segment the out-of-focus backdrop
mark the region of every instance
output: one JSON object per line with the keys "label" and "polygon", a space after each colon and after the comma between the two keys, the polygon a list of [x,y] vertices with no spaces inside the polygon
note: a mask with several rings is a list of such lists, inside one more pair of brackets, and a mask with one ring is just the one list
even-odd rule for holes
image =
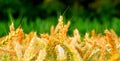
{"label": "out-of-focus backdrop", "polygon": [[73,29],[77,28],[81,34],[82,35],[83,35],[87,32],[89,32],[94,29],[96,32],[97,33],[103,32],[101,33],[103,33],[105,29],[114,29],[115,32],[119,35],[120,35],[120,0],[0,0],[0,36],[3,36],[8,34],[9,32],[9,24],[10,26],[11,22],[14,22],[15,29],[21,25],[25,33],[29,33],[31,31],[36,31],[38,34],[43,33],[49,33],[50,27],[52,25],[56,25],[58,21],[57,21],[60,15],[63,15],[64,17],[64,22],[66,23],[69,19],[71,22],[71,24],[69,29],[68,34],[72,34]]}

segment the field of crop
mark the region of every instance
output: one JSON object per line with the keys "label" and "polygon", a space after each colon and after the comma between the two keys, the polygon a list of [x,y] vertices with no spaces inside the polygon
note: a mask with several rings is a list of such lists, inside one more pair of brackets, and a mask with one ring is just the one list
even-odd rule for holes
{"label": "field of crop", "polygon": [[50,34],[48,33],[42,33],[41,32],[40,37],[37,32],[31,30],[31,32],[27,34],[28,33],[25,33],[21,27],[22,25],[15,29],[14,24],[14,23],[11,24],[9,28],[10,30],[9,34],[0,38],[0,61],[120,61],[120,38],[112,29],[110,30],[104,29],[104,32],[100,33],[96,33],[95,30],[93,30],[90,32],[85,32],[85,36],[81,36],[81,35],[78,30],[79,29],[74,29],[73,32],[73,36],[69,36],[68,31],[70,25],[70,21],[67,22],[67,24],[64,24],[63,21],[63,16],[60,16],[58,20],[58,24],[55,26],[57,27],[51,26],[50,30]]}

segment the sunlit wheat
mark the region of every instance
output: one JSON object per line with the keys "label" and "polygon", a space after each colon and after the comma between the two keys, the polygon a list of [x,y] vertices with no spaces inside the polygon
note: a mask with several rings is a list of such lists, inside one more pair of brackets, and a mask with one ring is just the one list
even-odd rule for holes
{"label": "sunlit wheat", "polygon": [[0,38],[0,61],[120,61],[120,37],[113,31],[115,30],[106,30],[105,29],[104,34],[96,34],[95,30],[92,30],[91,33],[86,33],[85,36],[81,36],[78,30],[77,29],[73,30],[73,36],[70,36],[67,34],[69,26],[70,26],[70,21],[66,24],[63,23],[63,16],[59,16],[61,17],[58,20],[58,24],[55,26],[57,27],[51,26],[50,34],[46,33],[44,34],[40,34],[40,36],[35,33],[37,32],[32,31],[28,34],[24,33],[23,29],[20,27],[19,26],[16,30],[14,27],[14,23],[13,22],[10,26],[10,30],[9,34]]}

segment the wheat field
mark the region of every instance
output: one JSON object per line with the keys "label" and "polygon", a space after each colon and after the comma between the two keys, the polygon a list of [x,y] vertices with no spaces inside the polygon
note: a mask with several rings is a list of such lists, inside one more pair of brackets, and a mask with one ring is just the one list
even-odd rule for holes
{"label": "wheat field", "polygon": [[69,26],[70,26],[70,21],[66,24],[63,23],[63,16],[60,16],[59,20],[58,18],[58,23],[56,27],[52,26],[51,25],[50,34],[40,34],[40,36],[37,35],[36,32],[32,31],[28,34],[24,33],[22,28],[20,27],[19,27],[16,29],[14,29],[14,23],[11,24],[9,28],[10,28],[10,30],[9,34],[5,36],[0,38],[0,61],[120,61],[120,37],[113,31],[115,30],[106,30],[105,29],[104,34],[96,34],[96,33],[93,29],[91,32],[87,33],[86,33],[84,37],[81,37],[81,36],[78,30],[76,28],[73,32],[73,36],[70,36],[67,34]]}

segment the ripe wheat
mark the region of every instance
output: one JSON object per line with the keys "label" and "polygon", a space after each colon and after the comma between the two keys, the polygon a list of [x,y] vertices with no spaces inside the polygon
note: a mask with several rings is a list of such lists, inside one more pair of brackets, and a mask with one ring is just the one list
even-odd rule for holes
{"label": "ripe wheat", "polygon": [[10,26],[10,30],[9,34],[1,38],[0,39],[0,61],[120,61],[120,37],[118,37],[116,33],[112,30],[105,30],[105,35],[97,34],[96,34],[94,30],[90,33],[86,33],[84,37],[81,37],[78,30],[76,28],[73,32],[73,37],[72,37],[68,35],[67,34],[68,29],[70,24],[70,21],[68,21],[68,23],[64,25],[63,22],[63,18],[61,15],[60,18],[57,20],[59,21],[56,27],[52,26],[51,28],[50,35],[46,33],[47,34],[41,34],[40,37],[36,35],[36,32],[30,32],[29,34],[25,34],[22,29],[20,27],[15,30],[14,28],[14,24],[12,23]]}

